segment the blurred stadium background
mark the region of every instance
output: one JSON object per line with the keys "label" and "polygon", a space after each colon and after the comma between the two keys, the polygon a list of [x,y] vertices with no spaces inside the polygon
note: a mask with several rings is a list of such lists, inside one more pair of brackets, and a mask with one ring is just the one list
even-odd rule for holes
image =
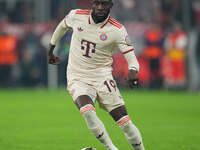
{"label": "blurred stadium background", "polygon": [[[64,36],[54,52],[58,55],[61,56],[63,60],[61,64],[57,66],[47,65],[47,54],[48,46],[52,33],[59,22],[71,9],[76,8],[86,9],[90,7],[90,0],[0,0],[0,150],[42,150],[46,149],[57,150],[75,150],[80,149],[85,146],[93,146],[100,150],[104,148],[92,136],[84,125],[84,121],[79,113],[75,108],[69,94],[65,91],[66,79],[65,75],[71,37],[71,33]],[[128,111],[144,135],[144,140],[147,150],[167,150],[171,149],[180,150],[199,150],[200,130],[200,122],[199,118],[200,114],[200,94],[199,96],[200,85],[200,0],[114,0],[115,4],[111,14],[115,18],[125,25],[136,51],[141,68],[139,75],[142,88],[135,90],[128,89],[124,78],[127,73],[127,64],[123,56],[118,50],[113,56],[114,61],[113,66],[114,67],[113,74],[122,90],[122,94],[127,104]],[[97,107],[97,112],[101,112],[100,115],[113,139],[120,149],[132,149],[125,140],[121,131],[108,116]]]}
{"label": "blurred stadium background", "polygon": [[[200,36],[199,32],[200,22],[200,0],[195,0],[115,0],[115,5],[112,11],[113,16],[126,26],[133,44],[134,44],[139,61],[141,66],[140,77],[143,87],[161,89],[159,88],[175,89],[198,90],[200,87]],[[0,0],[0,88],[13,87],[48,87],[53,88],[65,86],[66,82],[65,75],[65,66],[67,62],[71,34],[67,34],[60,43],[57,48],[56,53],[63,58],[62,64],[57,67],[53,66],[48,66],[46,55],[50,38],[58,22],[73,8],[89,8],[90,4],[90,0],[43,0],[39,1],[33,0]],[[114,69],[113,74],[120,85],[125,86],[123,78],[127,73],[126,63],[122,55],[118,51],[113,55],[114,61]]]}

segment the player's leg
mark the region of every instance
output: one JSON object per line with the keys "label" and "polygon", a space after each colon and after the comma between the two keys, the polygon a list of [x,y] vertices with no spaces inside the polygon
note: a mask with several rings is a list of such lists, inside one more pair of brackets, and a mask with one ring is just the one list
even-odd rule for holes
{"label": "player's leg", "polygon": [[110,114],[113,118],[118,124],[121,129],[123,130],[128,141],[132,146],[135,150],[144,150],[144,146],[143,144],[141,135],[138,129],[137,128],[132,122],[127,113],[125,105],[121,106],[120,106],[116,108],[111,111],[110,110]]}
{"label": "player's leg", "polygon": [[83,96],[79,96],[75,101],[75,103],[83,116],[85,120],[88,127],[94,135],[100,142],[104,144],[105,148],[106,146],[108,150],[118,150],[113,144],[110,138],[107,133],[107,132],[103,124],[99,118],[97,117],[96,112],[94,106],[94,104],[92,100],[89,96],[85,95],[81,95]]}

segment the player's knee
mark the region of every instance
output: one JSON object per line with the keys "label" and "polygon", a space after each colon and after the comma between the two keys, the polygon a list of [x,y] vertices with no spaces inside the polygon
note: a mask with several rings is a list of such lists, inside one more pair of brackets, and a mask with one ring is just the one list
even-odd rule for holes
{"label": "player's knee", "polygon": [[123,105],[121,106],[120,106],[116,108],[110,112],[109,112],[112,117],[115,121],[117,121],[124,117],[125,116],[127,116],[128,115],[126,109],[127,108]]}
{"label": "player's knee", "polygon": [[87,95],[82,95],[78,97],[75,102],[76,106],[80,109],[89,104],[93,105],[94,107],[94,104],[91,98]]}

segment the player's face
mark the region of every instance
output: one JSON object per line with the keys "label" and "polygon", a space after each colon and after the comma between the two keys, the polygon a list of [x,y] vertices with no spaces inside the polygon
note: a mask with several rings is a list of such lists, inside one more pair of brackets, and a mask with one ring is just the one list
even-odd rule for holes
{"label": "player's face", "polygon": [[112,0],[92,0],[92,9],[97,17],[103,17],[107,15],[110,11],[110,9],[111,9],[113,5]]}

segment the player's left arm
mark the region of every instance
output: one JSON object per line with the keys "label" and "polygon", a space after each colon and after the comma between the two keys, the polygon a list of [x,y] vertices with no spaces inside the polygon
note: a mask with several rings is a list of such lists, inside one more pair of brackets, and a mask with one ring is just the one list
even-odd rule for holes
{"label": "player's left arm", "polygon": [[135,54],[133,46],[131,40],[130,40],[126,30],[123,26],[118,33],[121,34],[118,37],[117,44],[120,50],[125,57],[128,63],[128,65],[129,71],[127,77],[126,75],[126,80],[127,80],[130,86],[131,87],[135,87],[136,85],[136,88],[139,84],[138,74],[139,70],[139,64]]}

